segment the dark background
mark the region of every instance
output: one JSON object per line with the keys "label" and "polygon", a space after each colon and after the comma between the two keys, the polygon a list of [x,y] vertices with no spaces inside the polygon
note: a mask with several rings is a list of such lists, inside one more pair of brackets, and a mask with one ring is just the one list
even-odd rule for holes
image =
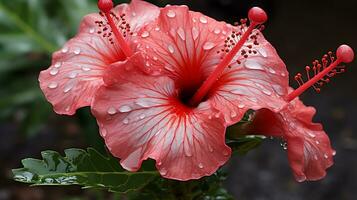
{"label": "dark background", "polygon": [[[16,183],[9,179],[11,175],[10,169],[20,167],[20,159],[27,157],[39,157],[41,150],[52,149],[60,151],[66,148],[94,146],[98,148],[102,147],[95,122],[89,115],[88,109],[82,109],[76,116],[70,117],[55,115],[42,96],[37,83],[37,78],[39,71],[49,66],[51,49],[32,41],[31,32],[28,32],[10,17],[0,10],[0,199],[104,199],[113,197],[107,194],[93,191],[81,191],[78,187],[54,188],[31,188],[26,185]],[[311,89],[302,96],[304,102],[317,108],[316,122],[322,122],[337,153],[333,167],[329,169],[327,177],[318,182],[296,183],[290,171],[286,155],[278,140],[266,140],[261,147],[250,152],[245,156],[234,156],[227,165],[230,171],[226,186],[231,194],[240,200],[311,200],[357,200],[357,136],[354,132],[357,128],[357,121],[354,115],[357,111],[357,78],[357,63],[348,64],[347,72],[333,79],[331,83],[322,89],[321,94],[317,94]],[[250,6],[262,6],[270,16],[264,34],[277,50],[292,76],[299,71],[303,71],[305,66],[315,59],[319,59],[327,51],[334,50],[341,44],[346,43],[357,50],[357,30],[356,26],[357,14],[357,0],[306,1],[269,0],[263,1],[247,1],[233,0],[153,1],[156,5],[175,4],[187,4],[192,10],[199,11],[218,20],[233,22],[245,17]],[[38,11],[24,0],[0,0],[0,5],[6,5],[9,10],[25,22],[48,41],[52,41],[55,50],[68,38],[74,35],[81,16],[89,12],[96,12],[95,0],[44,0],[36,2],[45,4],[43,11],[49,19],[47,23],[37,11],[34,18],[28,19],[28,10]],[[60,27],[58,32],[51,31],[46,24]],[[291,81],[291,85],[296,87],[295,83]],[[68,6],[70,2],[76,5]]]}

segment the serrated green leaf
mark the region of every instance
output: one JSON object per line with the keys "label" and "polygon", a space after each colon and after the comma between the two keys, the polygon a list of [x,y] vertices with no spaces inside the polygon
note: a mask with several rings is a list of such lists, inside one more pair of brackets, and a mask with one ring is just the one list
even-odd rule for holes
{"label": "serrated green leaf", "polygon": [[129,191],[140,189],[149,183],[160,174],[156,171],[141,171],[134,173],[128,172],[121,168],[118,162],[109,155],[103,155],[94,149],[89,147],[87,151],[80,149],[69,149],[65,150],[65,157],[61,156],[58,152],[52,151],[43,151],[41,154],[43,160],[29,158],[22,160],[23,168],[13,170],[13,177],[15,181],[31,184],[35,186],[48,185],[80,185],[84,188],[97,188],[106,189],[112,192],[121,193],[125,193]]}

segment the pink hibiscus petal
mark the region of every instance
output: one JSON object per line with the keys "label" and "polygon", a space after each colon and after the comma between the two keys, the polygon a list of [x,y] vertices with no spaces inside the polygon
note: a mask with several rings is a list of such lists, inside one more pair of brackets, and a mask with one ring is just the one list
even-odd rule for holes
{"label": "pink hibiscus petal", "polygon": [[[234,30],[232,26],[225,23],[216,21],[199,13],[189,11],[187,7],[183,6],[167,6],[162,10],[157,23],[147,27],[141,31],[142,38],[140,48],[150,56],[150,63],[156,66],[160,66],[166,74],[174,80],[185,96],[191,96],[201,86],[203,82],[217,66],[221,60],[222,56],[222,49],[224,49],[225,41]],[[256,53],[246,58],[239,53],[230,66],[232,68],[227,68],[224,73],[211,90],[207,98],[210,103],[223,114],[227,124],[231,125],[241,120],[245,112],[249,109],[259,109],[265,107],[269,108],[273,110],[278,110],[285,102],[282,97],[287,94],[288,78],[287,80],[288,73],[283,63],[272,46],[265,40],[260,32],[257,41],[260,45],[254,45],[254,40],[250,39],[245,43],[245,47],[250,46],[251,51]],[[242,64],[236,64],[238,59]],[[256,29],[254,33],[259,33]]]}
{"label": "pink hibiscus petal", "polygon": [[[126,58],[120,48],[117,44],[111,44],[108,38],[103,37],[103,34],[98,34],[98,31],[103,31],[96,22],[101,21],[106,21],[98,14],[91,14],[84,17],[81,23],[79,33],[72,39],[66,43],[62,49],[53,54],[52,64],[48,69],[41,72],[39,78],[40,86],[48,101],[52,103],[55,111],[59,114],[64,114],[73,115],[78,108],[90,105],[95,93],[99,87],[103,85],[103,77],[109,65],[116,62],[125,60]],[[132,31],[138,31],[140,26],[153,20],[157,17],[159,10],[157,7],[142,1],[136,0],[129,4],[121,4],[112,10],[118,16],[124,13],[129,16],[125,19],[133,27]],[[133,39],[127,35],[127,40],[135,50],[135,44],[131,42]]]}
{"label": "pink hibiscus petal", "polygon": [[296,98],[282,110],[277,114],[266,109],[258,110],[253,121],[249,126],[249,133],[262,134],[269,136],[282,137],[287,143],[287,150],[289,162],[297,181],[314,180],[322,179],[326,174],[326,169],[333,165],[333,157],[335,153],[331,146],[330,141],[321,124],[312,123],[312,119],[315,114],[315,109],[312,107],[307,107],[297,98]]}
{"label": "pink hibiscus petal", "polygon": [[121,164],[126,170],[135,171],[139,169],[143,160],[150,158],[155,159],[157,168],[163,177],[180,180],[197,179],[213,173],[228,160],[231,153],[230,148],[225,145],[225,127],[222,118],[210,118],[209,114],[213,112],[209,105],[203,103],[197,108],[192,109],[184,106],[178,101],[178,97],[173,80],[164,76],[149,76],[131,69],[125,73],[120,73],[117,83],[108,87],[101,87],[98,91],[92,109],[100,127],[101,133],[109,149],[114,156],[121,158]]}
{"label": "pink hibiscus petal", "polygon": [[142,30],[140,34],[142,38],[140,42],[142,51],[147,53],[150,57],[150,63],[155,66],[159,66],[159,69],[173,79],[177,85],[185,90],[193,90],[200,86],[205,79],[213,70],[220,60],[220,56],[216,52],[222,48],[227,33],[231,31],[231,27],[223,22],[218,22],[200,13],[191,11],[185,6],[167,6],[162,9],[157,23],[149,25]]}
{"label": "pink hibiscus petal", "polygon": [[239,65],[237,62],[232,63],[229,68],[225,70],[220,79],[215,85],[209,96],[209,100],[216,108],[224,113],[226,122],[230,125],[234,124],[242,118],[247,110],[252,109],[257,110],[263,108],[268,108],[271,110],[278,111],[285,103],[284,97],[287,95],[288,91],[288,74],[285,65],[278,55],[276,51],[269,42],[265,40],[261,33],[258,38],[259,46],[254,46],[248,41],[245,45],[252,45],[251,50],[259,53],[253,55],[249,55],[247,59],[238,54],[235,60],[241,61]]}

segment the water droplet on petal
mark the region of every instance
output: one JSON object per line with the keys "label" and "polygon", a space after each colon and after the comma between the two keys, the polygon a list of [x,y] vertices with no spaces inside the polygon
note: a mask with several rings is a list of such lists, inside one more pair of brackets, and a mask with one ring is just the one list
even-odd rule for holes
{"label": "water droplet on petal", "polygon": [[68,93],[71,89],[72,91],[73,85],[74,84],[69,84],[66,86],[65,87],[63,91],[64,93]]}
{"label": "water droplet on petal", "polygon": [[307,179],[306,176],[302,175],[303,176],[300,176],[296,178],[298,182],[302,182],[306,180]]}
{"label": "water droplet on petal", "polygon": [[75,48],[74,52],[73,50],[74,54],[79,55],[81,53],[81,49],[79,48]]}
{"label": "water droplet on petal", "polygon": [[82,70],[86,72],[90,71],[92,69],[90,67],[86,66],[82,66]]}
{"label": "water droplet on petal", "polygon": [[102,130],[101,128],[101,135],[104,137],[106,137],[107,133],[107,130],[103,128]]}
{"label": "water droplet on petal", "polygon": [[173,54],[175,51],[174,47],[172,45],[168,45],[168,48],[169,52]]}
{"label": "water droplet on petal", "polygon": [[54,69],[50,70],[50,74],[53,76],[57,75],[59,71],[57,68],[52,68]]}
{"label": "water droplet on petal", "polygon": [[261,49],[257,49],[260,54],[264,57],[267,57],[267,55],[266,51],[262,48]]}
{"label": "water droplet on petal", "polygon": [[207,18],[206,18],[202,16],[201,16],[199,20],[200,20],[201,23],[206,24],[208,22]]}
{"label": "water droplet on petal", "polygon": [[177,15],[176,14],[173,10],[169,10],[167,13],[167,15],[169,18],[173,18]]}
{"label": "water droplet on petal", "polygon": [[94,28],[90,28],[89,31],[89,33],[93,34],[95,31],[95,29]]}
{"label": "water droplet on petal", "polygon": [[276,93],[281,96],[285,94],[284,91],[283,87],[282,87],[279,85],[272,85],[273,88]]}
{"label": "water droplet on petal", "polygon": [[186,37],[184,29],[181,27],[179,29],[178,27],[177,33],[182,40],[185,41],[186,39]]}
{"label": "water droplet on petal", "polygon": [[60,62],[56,62],[54,66],[56,68],[60,68],[62,64]]}
{"label": "water droplet on petal", "polygon": [[135,17],[136,16],[136,12],[132,12],[132,16]]}
{"label": "water droplet on petal", "polygon": [[308,133],[308,134],[311,138],[315,138],[316,136],[316,135],[312,133]]}
{"label": "water droplet on petal", "polygon": [[258,70],[264,70],[263,66],[255,61],[253,60],[247,60],[245,63],[245,67],[249,69]]}
{"label": "water droplet on petal", "polygon": [[224,156],[228,156],[229,154],[228,150],[224,150],[223,153]]}
{"label": "water droplet on petal", "polygon": [[233,111],[232,111],[230,116],[232,117],[230,118],[235,118],[237,115],[237,113]]}
{"label": "water droplet on petal", "polygon": [[211,145],[208,145],[208,148],[211,153],[214,151]]}
{"label": "water droplet on petal", "polygon": [[272,74],[276,74],[276,71],[274,69],[270,68],[267,70]]}
{"label": "water droplet on petal", "polygon": [[334,156],[336,155],[336,151],[334,149],[332,152],[333,157]]}
{"label": "water droplet on petal", "polygon": [[161,175],[164,176],[167,174],[167,170],[163,168],[163,169],[160,170]]}
{"label": "water droplet on petal", "polygon": [[283,77],[287,76],[286,75],[286,73],[282,72],[281,75]]}
{"label": "water droplet on petal", "polygon": [[142,38],[146,38],[149,37],[150,33],[148,31],[144,31],[141,35]]}
{"label": "water droplet on petal", "polygon": [[114,115],[118,112],[117,111],[115,107],[110,107],[109,109],[108,107],[107,113],[110,115]]}
{"label": "water droplet on petal", "polygon": [[316,155],[314,155],[314,159],[317,160],[318,160],[318,156]]}
{"label": "water droplet on petal", "polygon": [[215,30],[214,28],[214,33],[218,35],[220,32],[221,34],[221,30],[217,28]]}
{"label": "water droplet on petal", "polygon": [[58,84],[54,82],[50,83],[48,86],[48,88],[53,89],[54,89],[58,87]]}
{"label": "water droplet on petal", "polygon": [[320,142],[316,140],[315,142],[316,144],[320,144]]}
{"label": "water droplet on petal", "polygon": [[139,119],[143,119],[147,116],[145,114],[141,114],[139,117]]}
{"label": "water droplet on petal", "polygon": [[162,164],[161,160],[160,162],[157,163],[158,166],[161,166]]}
{"label": "water droplet on petal", "polygon": [[132,108],[130,106],[126,105],[122,106],[119,108],[120,113],[121,112],[124,113],[132,111]]}
{"label": "water droplet on petal", "polygon": [[68,76],[69,78],[73,79],[77,77],[78,73],[74,71],[73,71],[69,73]]}
{"label": "water droplet on petal", "polygon": [[193,27],[192,30],[192,35],[194,40],[198,40],[197,39],[199,36],[199,32],[197,28],[195,27]]}
{"label": "water droplet on petal", "polygon": [[204,167],[202,163],[199,163],[198,166],[200,169],[203,169]]}
{"label": "water droplet on petal", "polygon": [[125,125],[129,124],[129,120],[130,119],[126,118],[123,120],[123,124],[127,124]]}
{"label": "water droplet on petal", "polygon": [[324,157],[326,159],[330,158],[329,157],[325,152]]}
{"label": "water droplet on petal", "polygon": [[66,53],[70,50],[69,49],[68,47],[64,47],[61,51],[63,52],[61,53]]}
{"label": "water droplet on petal", "polygon": [[238,108],[244,108],[246,106],[243,104],[238,104]]}
{"label": "water droplet on petal", "polygon": [[214,48],[215,46],[216,45],[212,42],[207,42],[203,45],[203,49],[206,50],[210,50]]}

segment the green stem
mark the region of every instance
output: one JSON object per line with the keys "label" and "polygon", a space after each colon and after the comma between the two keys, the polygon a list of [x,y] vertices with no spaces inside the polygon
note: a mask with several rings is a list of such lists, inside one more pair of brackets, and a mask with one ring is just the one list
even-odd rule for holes
{"label": "green stem", "polygon": [[46,50],[46,51],[50,53],[56,50],[56,45],[51,44],[51,43],[46,40],[39,34],[30,26],[25,22],[17,15],[11,11],[7,9],[4,5],[0,3],[0,11],[2,11],[11,19],[14,24],[26,34],[30,37]]}

